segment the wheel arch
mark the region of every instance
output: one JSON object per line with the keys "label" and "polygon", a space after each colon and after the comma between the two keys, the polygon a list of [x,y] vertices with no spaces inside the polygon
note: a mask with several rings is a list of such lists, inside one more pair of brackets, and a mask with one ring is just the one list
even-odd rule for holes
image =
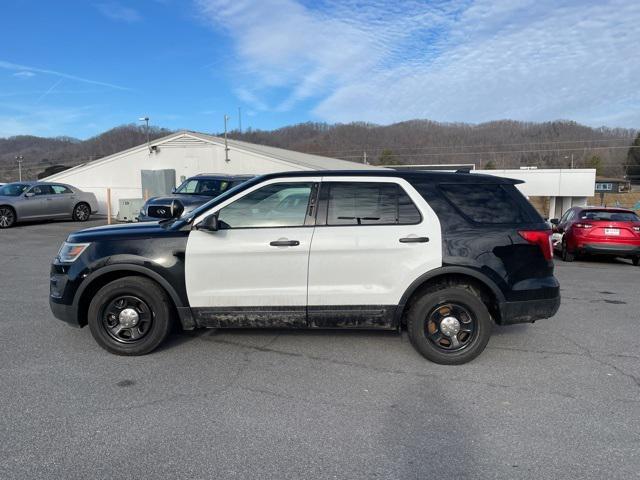
{"label": "wheel arch", "polygon": [[399,303],[395,316],[395,324],[400,327],[405,321],[404,317],[407,310],[414,298],[426,289],[439,284],[451,285],[458,284],[463,284],[468,285],[479,293],[482,301],[483,301],[497,324],[501,322],[500,309],[500,304],[506,301],[503,293],[500,289],[497,284],[485,275],[471,268],[466,267],[448,266],[442,267],[426,273],[417,278],[404,293]]}
{"label": "wheel arch", "polygon": [[188,330],[195,328],[195,324],[189,306],[185,304],[178,294],[168,281],[156,272],[142,266],[130,264],[120,264],[103,267],[88,276],[79,288],[74,300],[74,308],[77,314],[78,322],[82,327],[87,324],[87,317],[89,305],[95,293],[106,284],[123,277],[132,276],[138,276],[147,278],[158,284],[167,294],[171,300],[174,309],[179,319],[183,329]]}

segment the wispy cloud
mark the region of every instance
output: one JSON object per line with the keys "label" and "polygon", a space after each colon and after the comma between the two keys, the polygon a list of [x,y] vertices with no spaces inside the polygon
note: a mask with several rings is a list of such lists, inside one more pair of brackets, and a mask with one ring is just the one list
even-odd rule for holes
{"label": "wispy cloud", "polygon": [[38,98],[35,103],[37,104],[39,103],[51,93],[54,89],[60,85],[60,83],[65,79],[63,78],[59,78],[55,83],[51,85],[51,87],[44,92]]}
{"label": "wispy cloud", "polygon": [[14,77],[25,78],[30,78],[34,76],[36,74],[30,71],[20,71],[13,74]]}
{"label": "wispy cloud", "polygon": [[141,15],[134,9],[115,2],[109,2],[107,3],[100,3],[95,5],[99,12],[106,17],[112,20],[125,22],[128,23],[133,23],[142,19]]}
{"label": "wispy cloud", "polygon": [[84,83],[102,86],[120,90],[129,90],[129,88],[110,83],[93,80],[57,71],[22,65],[0,60],[0,68],[2,69],[11,70],[19,72],[28,72],[33,74],[37,73],[51,75],[59,77]]}
{"label": "wispy cloud", "polygon": [[570,118],[592,125],[607,121],[623,126],[640,126],[640,91],[637,87],[640,76],[640,28],[640,3],[621,0],[564,0],[450,0],[430,1],[410,0],[398,2],[347,0],[322,0],[311,5],[294,0],[197,0],[198,6],[214,28],[225,32],[233,40],[237,60],[235,66],[236,94],[255,108],[260,103],[284,110],[312,102],[316,118],[342,122],[362,120],[384,123],[420,117],[438,120],[477,122],[500,118],[531,120]]}
{"label": "wispy cloud", "polygon": [[26,134],[46,136],[68,135],[68,129],[82,121],[86,122],[95,107],[90,105],[77,108],[57,108],[32,106],[21,103],[16,104],[8,103],[0,103],[0,138],[21,134]]}

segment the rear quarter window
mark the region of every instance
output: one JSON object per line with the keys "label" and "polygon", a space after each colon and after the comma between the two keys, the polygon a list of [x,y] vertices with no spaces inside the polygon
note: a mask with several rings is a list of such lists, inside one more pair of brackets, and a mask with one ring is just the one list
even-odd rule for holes
{"label": "rear quarter window", "polygon": [[537,222],[543,220],[537,214],[522,195],[512,185],[492,184],[441,184],[439,188],[445,197],[463,216],[476,223],[485,224],[509,224]]}

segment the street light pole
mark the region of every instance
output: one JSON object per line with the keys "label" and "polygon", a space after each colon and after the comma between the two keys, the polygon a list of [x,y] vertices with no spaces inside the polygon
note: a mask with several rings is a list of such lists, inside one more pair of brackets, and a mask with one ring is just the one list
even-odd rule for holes
{"label": "street light pole", "polygon": [[19,172],[19,181],[22,181],[22,174],[21,165],[24,158],[22,155],[19,155],[14,158],[17,160]]}
{"label": "street light pole", "polygon": [[227,139],[227,122],[229,118],[225,113],[224,118],[224,132],[225,152],[225,161],[228,162],[230,161],[229,156],[229,149]]}
{"label": "street light pole", "polygon": [[151,151],[150,145],[149,130],[149,117],[147,116],[143,117],[141,117],[140,116],[139,121],[144,121],[146,124],[146,134],[147,146],[150,153]]}

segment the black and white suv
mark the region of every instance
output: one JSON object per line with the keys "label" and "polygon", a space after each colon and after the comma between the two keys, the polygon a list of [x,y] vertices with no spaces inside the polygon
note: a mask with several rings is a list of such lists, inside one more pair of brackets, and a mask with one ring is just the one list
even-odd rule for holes
{"label": "black and white suv", "polygon": [[362,171],[289,172],[260,176],[231,189],[193,211],[157,224],[134,224],[91,228],[71,234],[60,250],[51,268],[50,304],[55,316],[77,326],[89,325],[96,342],[112,353],[127,355],[147,354],[160,345],[177,319],[183,329],[233,327],[406,329],[414,346],[426,358],[442,364],[459,364],[473,359],[487,346],[493,321],[501,325],[533,321],[555,315],[560,303],[559,284],[554,276],[549,227],[514,186],[518,181],[474,173]]}

